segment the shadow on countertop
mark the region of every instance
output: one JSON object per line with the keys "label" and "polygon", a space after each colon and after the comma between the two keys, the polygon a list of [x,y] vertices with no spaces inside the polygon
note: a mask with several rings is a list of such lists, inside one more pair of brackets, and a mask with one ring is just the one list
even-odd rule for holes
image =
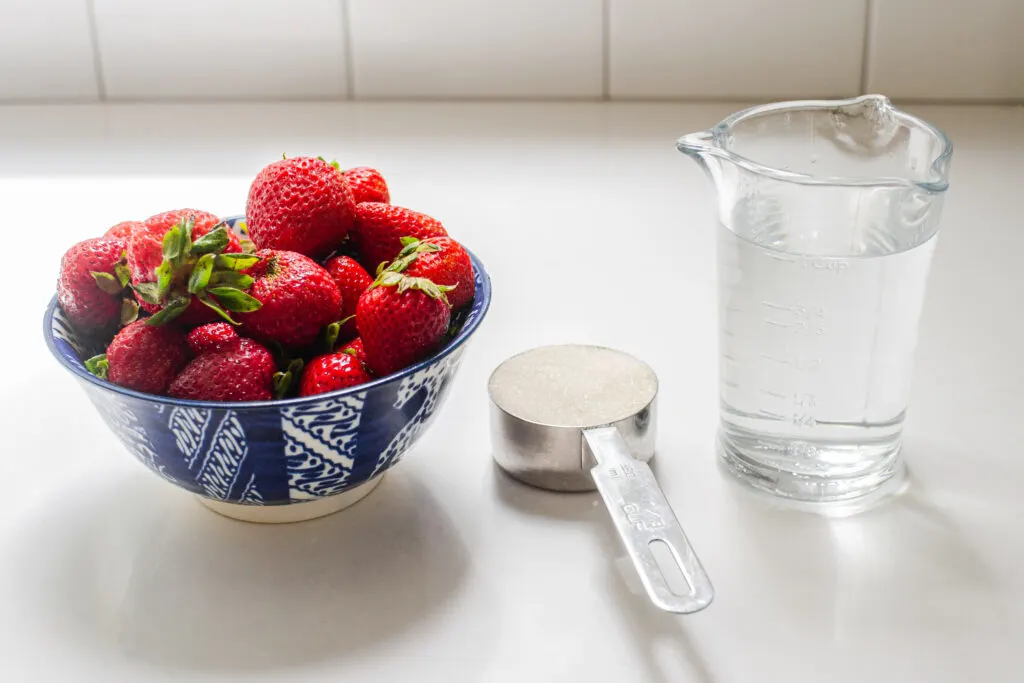
{"label": "shadow on countertop", "polygon": [[430,492],[415,479],[395,471],[365,500],[337,515],[299,524],[259,525],[228,520],[206,510],[189,497],[152,496],[158,483],[145,474],[121,479],[111,490],[88,493],[87,504],[76,502],[78,515],[51,509],[26,527],[23,578],[26,606],[54,632],[94,651],[97,645],[110,647],[121,656],[167,670],[255,672],[315,664],[378,648],[440,611],[465,580],[469,555],[454,527]]}

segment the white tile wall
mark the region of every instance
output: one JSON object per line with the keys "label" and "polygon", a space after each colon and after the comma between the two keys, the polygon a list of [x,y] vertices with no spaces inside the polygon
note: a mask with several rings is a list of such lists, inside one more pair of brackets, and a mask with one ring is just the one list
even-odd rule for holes
{"label": "white tile wall", "polygon": [[0,99],[40,99],[49,98],[94,99],[98,96],[86,0],[3,0],[0,4]]}
{"label": "white tile wall", "polygon": [[758,99],[882,92],[896,99],[1024,101],[1024,0],[0,0],[0,100],[87,99],[470,98],[557,98]]}
{"label": "white tile wall", "polygon": [[865,0],[610,0],[610,80],[612,97],[769,97],[858,94],[866,9]]}
{"label": "white tile wall", "polygon": [[867,90],[886,93],[893,97],[956,99],[1024,99],[1024,0],[874,0],[871,23],[871,49],[868,59]]}
{"label": "white tile wall", "polygon": [[94,0],[99,46],[107,95],[111,98],[145,98],[342,97],[346,95],[342,8],[339,0]]}
{"label": "white tile wall", "polygon": [[430,97],[600,97],[602,93],[602,0],[348,0],[351,30],[354,90],[357,97],[425,96]]}

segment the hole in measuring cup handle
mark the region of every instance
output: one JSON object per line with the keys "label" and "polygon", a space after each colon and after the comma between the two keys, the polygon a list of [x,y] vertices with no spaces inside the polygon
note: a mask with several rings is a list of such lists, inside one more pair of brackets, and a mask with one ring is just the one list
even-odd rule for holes
{"label": "hole in measuring cup handle", "polygon": [[689,576],[682,570],[681,566],[683,559],[677,556],[669,544],[661,539],[652,539],[648,545],[657,566],[662,575],[669,590],[675,595],[682,597],[690,596],[695,593],[695,589]]}

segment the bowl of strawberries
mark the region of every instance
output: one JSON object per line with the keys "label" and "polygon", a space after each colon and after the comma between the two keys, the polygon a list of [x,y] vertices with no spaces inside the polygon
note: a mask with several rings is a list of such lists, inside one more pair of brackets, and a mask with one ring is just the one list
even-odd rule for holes
{"label": "bowl of strawberries", "polygon": [[114,225],[102,235],[74,244],[62,257],[56,294],[44,314],[44,336],[53,355],[79,382],[104,421],[129,452],[161,478],[198,496],[205,505],[226,516],[250,521],[289,522],[315,518],[341,510],[370,493],[387,470],[397,464],[434,420],[445,400],[469,340],[484,319],[490,305],[490,282],[482,264],[433,217],[391,203],[388,187],[378,171],[363,167],[344,170],[320,157],[290,157],[262,168],[249,188],[245,215],[222,218],[197,209],[180,209]]}

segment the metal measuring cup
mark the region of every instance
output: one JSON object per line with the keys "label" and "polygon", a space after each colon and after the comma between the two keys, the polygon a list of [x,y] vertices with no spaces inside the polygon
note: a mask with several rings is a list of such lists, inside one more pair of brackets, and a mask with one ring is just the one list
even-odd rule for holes
{"label": "metal measuring cup", "polygon": [[[553,491],[585,491],[598,490],[653,604],[672,613],[692,613],[708,607],[713,598],[713,587],[647,463],[655,453],[657,377],[647,364],[621,351],[597,346],[560,345],[535,348],[506,359],[492,373],[488,386],[491,403],[491,433],[493,457],[504,471],[527,484]],[[658,543],[665,545],[673,562],[688,584],[685,595],[673,591],[652,549]]]}

